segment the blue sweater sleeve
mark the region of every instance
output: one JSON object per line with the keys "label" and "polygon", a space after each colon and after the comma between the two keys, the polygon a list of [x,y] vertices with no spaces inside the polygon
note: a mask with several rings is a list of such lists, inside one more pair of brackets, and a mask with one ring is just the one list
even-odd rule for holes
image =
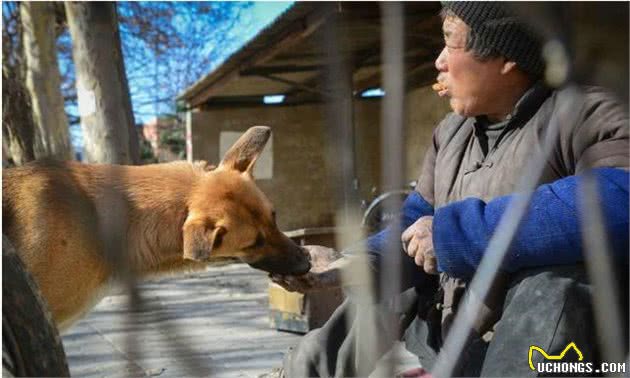
{"label": "blue sweater sleeve", "polygon": [[[581,217],[578,191],[581,180],[581,176],[571,176],[540,186],[533,194],[528,210],[510,247],[503,263],[503,269],[509,272],[528,267],[577,263],[583,260],[582,253]],[[454,277],[467,278],[471,277],[478,266],[491,237],[507,207],[512,195],[495,198],[487,203],[478,199],[472,198],[456,202],[441,208],[435,212],[433,224],[433,241],[438,263],[438,269]],[[629,175],[625,170],[610,168],[594,169],[609,243],[616,257],[628,263],[629,227],[628,215],[629,211],[628,189]]]}

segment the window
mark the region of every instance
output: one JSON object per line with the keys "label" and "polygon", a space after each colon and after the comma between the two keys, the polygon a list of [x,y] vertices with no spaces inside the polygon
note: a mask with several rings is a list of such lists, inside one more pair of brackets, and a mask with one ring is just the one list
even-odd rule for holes
{"label": "window", "polygon": [[361,93],[360,97],[365,98],[383,97],[385,95],[385,91],[380,88],[371,88],[366,90]]}
{"label": "window", "polygon": [[284,102],[285,96],[286,95],[267,95],[263,97],[263,103],[266,104],[279,104]]}

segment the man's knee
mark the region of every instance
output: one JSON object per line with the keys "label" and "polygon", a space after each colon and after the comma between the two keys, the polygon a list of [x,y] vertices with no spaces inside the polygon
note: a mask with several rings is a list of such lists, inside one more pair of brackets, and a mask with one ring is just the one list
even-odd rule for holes
{"label": "man's knee", "polygon": [[[594,325],[591,307],[592,288],[589,284],[583,266],[579,265],[557,266],[523,270],[515,275],[506,296],[503,313],[495,328],[495,333],[488,349],[483,368],[482,375],[524,375],[531,374],[527,358],[531,344],[539,346],[549,354],[557,354],[572,341],[583,345],[584,358],[597,359],[597,352],[591,348],[595,344],[594,335]],[[542,359],[542,356],[535,355],[534,359]]]}
{"label": "man's knee", "polygon": [[335,311],[324,325],[320,328],[311,331],[301,338],[298,344],[290,349],[286,355],[283,363],[285,371],[289,377],[295,377],[334,376],[334,371],[339,349],[344,341],[348,336],[349,332],[347,318],[353,314],[351,302],[346,299]]}
{"label": "man's knee", "polygon": [[283,365],[285,372],[285,376],[289,377],[308,376],[321,376],[318,372],[321,359],[325,356],[325,350],[322,350],[324,345],[320,336],[320,329],[316,329],[308,333],[302,337],[297,345],[289,349],[284,358]]}

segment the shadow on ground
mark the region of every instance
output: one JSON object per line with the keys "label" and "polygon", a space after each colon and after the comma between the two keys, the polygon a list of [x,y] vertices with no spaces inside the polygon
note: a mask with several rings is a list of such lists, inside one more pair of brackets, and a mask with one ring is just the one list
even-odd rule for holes
{"label": "shadow on ground", "polygon": [[283,355],[289,347],[297,342],[300,335],[277,331],[269,327],[266,274],[241,263],[226,266],[209,268],[206,272],[198,272],[184,276],[157,279],[141,284],[141,293],[145,305],[141,311],[131,314],[127,310],[127,296],[122,294],[109,295],[90,313],[65,333],[63,340],[72,376],[83,377],[113,377],[146,376],[175,377],[198,375],[228,377],[255,377],[281,365]]}

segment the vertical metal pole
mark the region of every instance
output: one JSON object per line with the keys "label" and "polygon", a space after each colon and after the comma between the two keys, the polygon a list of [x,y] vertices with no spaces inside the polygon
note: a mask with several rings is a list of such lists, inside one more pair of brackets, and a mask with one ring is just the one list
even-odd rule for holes
{"label": "vertical metal pole", "polygon": [[[381,48],[383,87],[385,94],[382,105],[381,114],[381,181],[384,188],[397,188],[403,186],[405,168],[404,149],[404,119],[404,64],[403,60],[404,46],[404,26],[403,5],[399,2],[387,2],[381,4],[381,33],[382,39]],[[402,226],[400,217],[395,217],[388,226],[391,230],[386,246],[387,250],[381,265],[382,272],[380,285],[381,299],[392,298],[394,302],[400,292],[401,264],[400,237],[402,233]],[[389,329],[381,338],[380,342],[387,346],[393,345],[397,333],[398,321],[391,311],[392,316],[387,321]],[[387,203],[385,211],[389,214],[397,214],[402,206],[402,201]],[[386,360],[387,366],[385,371],[387,376],[394,376],[394,368],[393,363],[397,358],[393,355]],[[391,304],[396,307],[396,303]]]}
{"label": "vertical metal pole", "polygon": [[588,277],[593,286],[592,306],[603,356],[607,361],[616,362],[621,362],[625,360],[623,336],[618,334],[624,329],[621,313],[621,309],[618,301],[620,297],[615,282],[615,274],[612,261],[612,252],[607,239],[604,227],[605,221],[599,203],[600,197],[598,193],[596,178],[592,172],[585,172],[581,187],[581,197],[582,231],[584,255]]}
{"label": "vertical metal pole", "polygon": [[356,157],[355,148],[356,140],[354,118],[354,103],[352,73],[352,69],[350,59],[345,56],[339,62],[339,88],[338,92],[339,98],[339,121],[342,126],[340,137],[342,146],[341,151],[342,174],[343,180],[343,203],[345,223],[351,224],[359,215],[360,203],[358,195],[358,182],[356,166]]}
{"label": "vertical metal pole", "polygon": [[[329,95],[326,104],[325,150],[327,166],[331,177],[331,195],[337,209],[335,223],[337,227],[336,239],[337,246],[349,244],[361,239],[359,198],[357,188],[355,153],[355,141],[353,115],[353,99],[352,58],[348,53],[347,42],[340,26],[343,25],[343,4],[339,3],[337,13],[332,16],[324,27],[323,45],[327,61],[325,72],[326,91]],[[353,306],[348,317],[348,329],[360,327],[360,331],[354,330],[357,340],[353,340],[351,345],[339,351],[338,359],[342,361],[348,359],[347,353],[352,353],[354,357],[353,367],[357,370],[355,374],[366,377],[370,372],[368,367],[374,363],[377,348],[380,344],[374,326],[372,313],[369,308],[374,302],[374,296],[371,273],[364,255],[355,257],[350,271],[344,271],[344,279],[362,283],[352,295]]]}
{"label": "vertical metal pole", "polygon": [[352,66],[351,57],[347,54],[339,26],[342,22],[341,7],[339,12],[333,15],[324,29],[324,45],[327,63],[325,73],[325,82],[326,92],[330,94],[326,99],[326,120],[325,137],[327,161],[327,166],[330,171],[334,187],[333,194],[338,211],[338,221],[345,225],[350,225],[356,222],[359,216],[359,198],[357,188],[355,142]]}

